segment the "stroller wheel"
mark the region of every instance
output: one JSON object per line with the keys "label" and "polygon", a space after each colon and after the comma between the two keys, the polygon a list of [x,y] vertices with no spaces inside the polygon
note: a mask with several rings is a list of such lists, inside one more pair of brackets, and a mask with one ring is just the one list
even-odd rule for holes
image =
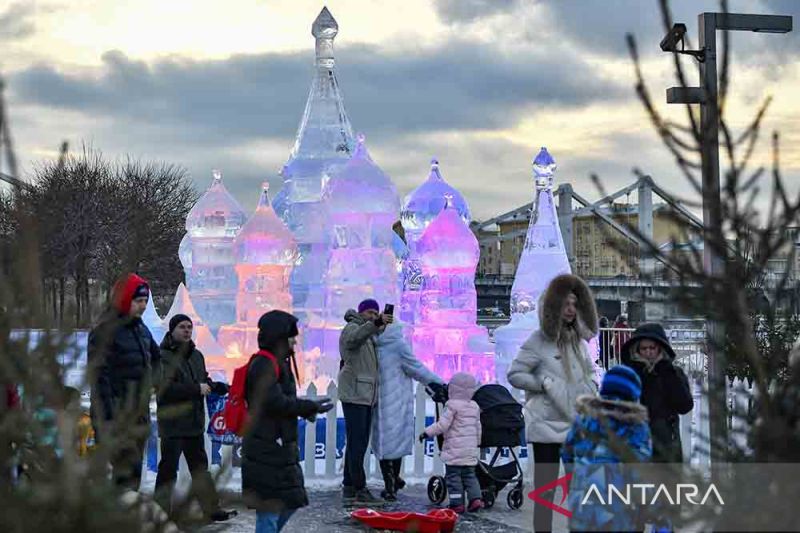
{"label": "stroller wheel", "polygon": [[494,489],[490,488],[483,491],[483,501],[486,508],[492,508],[495,502],[495,494]]}
{"label": "stroller wheel", "polygon": [[427,493],[430,501],[436,504],[441,504],[445,499],[447,495],[447,492],[444,478],[440,476],[432,476],[429,480],[427,487]]}
{"label": "stroller wheel", "polygon": [[523,502],[523,493],[521,487],[517,486],[508,492],[507,497],[507,503],[509,507],[514,510],[518,509],[522,506]]}

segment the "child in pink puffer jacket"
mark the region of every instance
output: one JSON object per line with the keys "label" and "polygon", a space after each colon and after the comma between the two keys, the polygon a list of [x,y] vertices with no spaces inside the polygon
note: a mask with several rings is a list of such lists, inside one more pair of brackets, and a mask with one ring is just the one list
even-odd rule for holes
{"label": "child in pink puffer jacket", "polygon": [[466,489],[469,504],[468,511],[474,511],[483,508],[480,486],[477,479],[475,470],[479,457],[479,446],[481,438],[480,408],[476,402],[472,401],[472,397],[477,388],[477,382],[472,375],[465,373],[456,373],[452,378],[448,386],[449,399],[438,421],[430,426],[420,436],[420,440],[442,434],[444,441],[441,452],[441,458],[446,466],[445,478],[450,500],[450,508],[461,514],[465,509],[463,494]]}

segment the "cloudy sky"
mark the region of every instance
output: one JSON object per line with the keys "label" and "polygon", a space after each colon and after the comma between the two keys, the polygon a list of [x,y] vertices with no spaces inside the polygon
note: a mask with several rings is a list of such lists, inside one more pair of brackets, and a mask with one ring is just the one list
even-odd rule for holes
{"label": "cloudy sky", "polygon": [[[187,166],[201,191],[209,184],[211,168],[222,168],[227,186],[248,209],[255,206],[261,180],[270,179],[274,191],[281,185],[277,173],[289,154],[313,73],[314,45],[309,26],[325,4],[340,24],[336,44],[337,73],[353,127],[366,134],[370,152],[405,195],[426,177],[431,156],[439,157],[444,177],[465,194],[476,218],[486,218],[521,205],[531,196],[530,162],[540,146],[547,146],[559,164],[558,181],[568,181],[587,198],[599,196],[588,176],[596,171],[610,190],[633,181],[632,167],[640,168],[669,190],[684,195],[688,189],[658,141],[633,90],[633,71],[625,46],[625,32],[634,32],[642,52],[645,72],[660,108],[681,117],[664,103],[663,89],[674,84],[670,57],[657,48],[663,33],[656,0],[328,0],[169,0],[0,0],[0,70],[7,83],[6,99],[18,158],[25,176],[42,159],[54,156],[62,139],[75,148],[85,141],[112,157],[128,154],[147,159],[161,159]],[[788,35],[734,34],[733,44],[735,68],[730,109],[732,125],[742,127],[766,95],[775,97],[765,127],[782,132],[782,167],[788,178],[800,181],[800,30]],[[792,14],[798,26],[800,3],[792,0],[732,0],[732,11]],[[685,22],[695,37],[697,12],[718,9],[718,2],[699,0],[673,1],[676,20]],[[758,163],[769,162],[767,135],[756,153]]]}

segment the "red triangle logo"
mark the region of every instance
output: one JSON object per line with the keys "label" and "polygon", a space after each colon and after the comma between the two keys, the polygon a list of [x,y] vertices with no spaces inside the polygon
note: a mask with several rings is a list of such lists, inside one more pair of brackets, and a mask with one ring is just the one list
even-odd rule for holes
{"label": "red triangle logo", "polygon": [[[535,502],[544,506],[569,518],[573,515],[568,509],[561,506],[565,501],[569,492],[569,483],[572,477],[572,472],[564,476],[557,479],[540,487],[536,488],[528,494],[528,497]],[[557,505],[541,496],[545,492],[560,487],[562,490],[562,501]]]}

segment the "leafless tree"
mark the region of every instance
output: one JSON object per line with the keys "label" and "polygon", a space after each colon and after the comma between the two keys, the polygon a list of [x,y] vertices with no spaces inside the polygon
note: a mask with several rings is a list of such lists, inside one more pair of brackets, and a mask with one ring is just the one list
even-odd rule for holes
{"label": "leafless tree", "polygon": [[[702,185],[701,149],[709,137],[709,129],[703,127],[694,106],[685,105],[683,122],[673,121],[661,113],[644,75],[637,40],[630,34],[627,40],[636,75],[636,92],[664,146],[672,154],[676,167],[693,193],[684,203],[699,208],[698,197],[707,202],[717,202],[722,222],[720,226],[698,228],[676,212],[672,218],[681,225],[681,243],[686,253],[666,252],[632,225],[625,226],[645,245],[646,253],[660,262],[679,283],[674,295],[676,300],[689,315],[700,314],[721,325],[725,335],[706,340],[725,366],[726,356],[735,354],[738,364],[746,363],[751,373],[756,392],[755,410],[745,419],[748,441],[747,460],[778,462],[800,462],[800,357],[790,358],[792,340],[779,335],[769,346],[770,357],[791,361],[781,383],[773,384],[776,373],[764,353],[764,339],[753,319],[754,294],[763,290],[773,303],[796,283],[788,267],[777,275],[770,270],[770,262],[784,255],[789,266],[794,260],[794,236],[789,229],[797,226],[800,216],[800,195],[790,195],[780,171],[780,135],[776,131],[771,134],[771,160],[765,165],[758,164],[754,156],[771,98],[767,97],[755,110],[749,125],[739,132],[734,132],[727,115],[731,65],[731,39],[728,32],[722,32],[720,57],[719,100],[705,105],[717,105],[720,126],[722,169],[720,198],[710,197]],[[744,450],[728,441],[725,433],[716,433],[713,428],[728,426],[725,382],[709,382],[709,398],[714,416],[709,450],[714,461],[742,460]],[[798,494],[783,492],[770,507],[751,514],[750,519],[786,514],[777,504],[795,500]],[[685,88],[692,86],[688,70],[678,53],[673,53],[674,75],[678,85]],[[703,249],[699,242],[725,261],[721,274],[711,274],[704,264]],[[668,0],[660,0],[659,4],[665,32],[672,28],[673,20]],[[719,9],[728,13],[727,2],[722,0]],[[602,192],[601,179],[593,177]]]}
{"label": "leafless tree", "polygon": [[[184,219],[198,197],[185,169],[171,164],[139,161],[129,157],[122,161],[109,161],[98,151],[85,146],[80,153],[65,155],[58,160],[42,162],[35,170],[32,187],[22,193],[16,202],[11,197],[0,208],[18,208],[27,213],[35,226],[42,268],[43,299],[48,302],[53,317],[63,324],[67,313],[68,322],[78,328],[89,325],[121,273],[128,271],[138,272],[150,281],[155,295],[171,295],[184,276],[176,253],[184,231]],[[5,232],[12,248],[19,245],[11,232]]]}

